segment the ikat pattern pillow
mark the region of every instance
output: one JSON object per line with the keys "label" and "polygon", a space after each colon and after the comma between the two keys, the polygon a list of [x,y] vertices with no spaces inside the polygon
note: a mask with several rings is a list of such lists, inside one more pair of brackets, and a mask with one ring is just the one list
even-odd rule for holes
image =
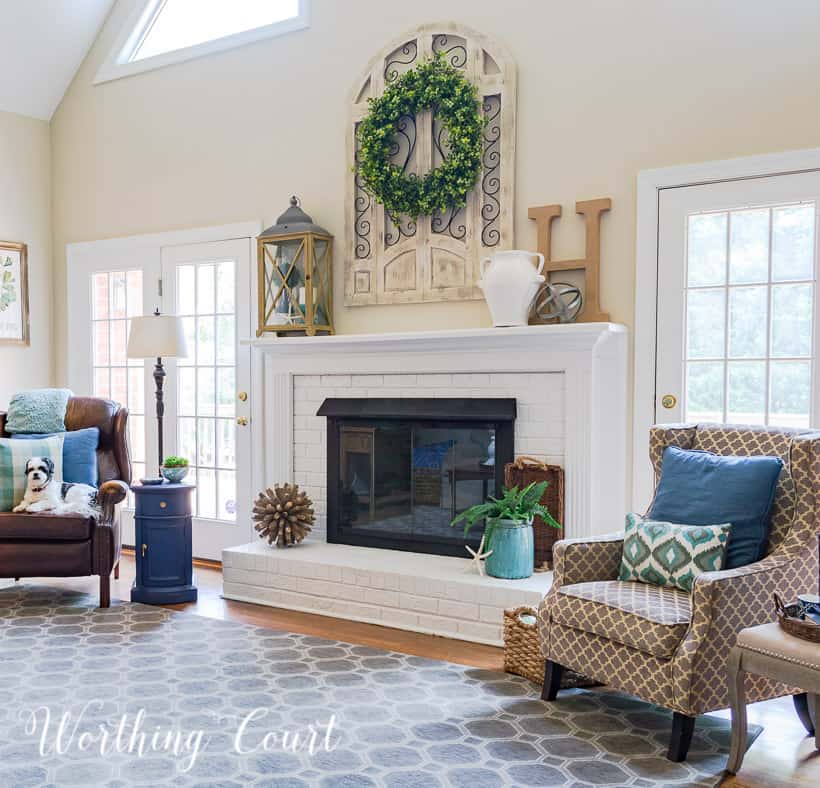
{"label": "ikat pattern pillow", "polygon": [[724,565],[731,524],[693,526],[646,520],[633,513],[626,515],[625,535],[620,573],[620,581],[635,581],[660,586],[677,588],[690,593],[695,579],[701,573],[721,570]]}

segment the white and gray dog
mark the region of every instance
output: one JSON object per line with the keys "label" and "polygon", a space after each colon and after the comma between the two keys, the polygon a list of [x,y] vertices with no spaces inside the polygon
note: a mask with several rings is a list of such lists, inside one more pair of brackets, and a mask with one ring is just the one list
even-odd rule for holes
{"label": "white and gray dog", "polygon": [[97,490],[93,487],[85,484],[61,482],[53,478],[54,464],[50,458],[35,456],[27,461],[25,469],[27,484],[23,499],[12,511],[17,512],[54,512],[60,514],[76,513],[91,516],[97,513],[96,504]]}

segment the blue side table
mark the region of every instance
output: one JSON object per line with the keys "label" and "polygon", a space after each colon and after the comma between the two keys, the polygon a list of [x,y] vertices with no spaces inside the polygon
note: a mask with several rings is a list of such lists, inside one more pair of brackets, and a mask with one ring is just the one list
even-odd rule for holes
{"label": "blue side table", "polygon": [[133,485],[132,490],[135,497],[135,527],[136,575],[131,591],[131,602],[160,605],[197,601],[197,589],[194,582],[192,562],[192,501],[193,485],[164,483],[160,485]]}

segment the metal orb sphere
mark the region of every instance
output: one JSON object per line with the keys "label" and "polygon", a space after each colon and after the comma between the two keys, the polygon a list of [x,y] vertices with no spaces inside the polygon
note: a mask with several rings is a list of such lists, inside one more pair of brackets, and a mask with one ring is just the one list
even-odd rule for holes
{"label": "metal orb sphere", "polygon": [[565,323],[573,322],[582,310],[583,304],[582,293],[578,287],[565,283],[556,282],[544,284],[536,299],[533,311],[535,316],[539,321]]}

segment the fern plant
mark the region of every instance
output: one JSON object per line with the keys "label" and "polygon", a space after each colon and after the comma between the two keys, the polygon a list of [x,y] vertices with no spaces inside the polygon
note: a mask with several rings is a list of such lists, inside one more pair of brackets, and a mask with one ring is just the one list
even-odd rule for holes
{"label": "fern plant", "polygon": [[501,519],[512,520],[520,524],[530,522],[537,515],[548,525],[557,528],[562,527],[540,502],[548,484],[547,480],[541,482],[532,482],[521,490],[517,486],[510,488],[504,488],[502,498],[488,497],[488,501],[473,506],[458,514],[451,522],[452,527],[464,521],[464,533],[465,537],[476,522],[484,518],[487,518],[486,536],[489,544],[495,521]]}

